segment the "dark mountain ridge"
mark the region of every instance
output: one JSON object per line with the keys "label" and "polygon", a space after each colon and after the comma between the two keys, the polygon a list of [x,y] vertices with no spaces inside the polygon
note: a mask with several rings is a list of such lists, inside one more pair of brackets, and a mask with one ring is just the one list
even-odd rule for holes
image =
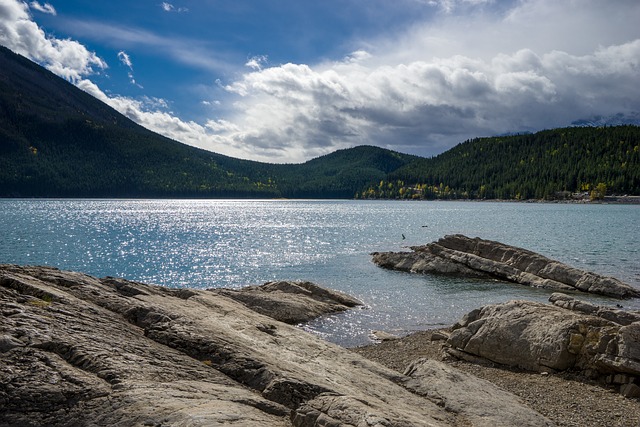
{"label": "dark mountain ridge", "polygon": [[359,188],[386,175],[390,171],[411,161],[414,157],[375,147],[360,147],[351,152],[344,150],[298,165],[276,165],[237,159],[185,145],[145,129],[107,105],[31,61],[0,46],[0,197],[251,197],[352,197]]}

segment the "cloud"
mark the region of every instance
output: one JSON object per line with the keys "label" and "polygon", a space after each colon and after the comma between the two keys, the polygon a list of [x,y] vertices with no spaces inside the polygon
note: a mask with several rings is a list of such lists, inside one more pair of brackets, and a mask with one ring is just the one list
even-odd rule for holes
{"label": "cloud", "polygon": [[42,4],[36,1],[32,1],[30,4],[31,9],[44,13],[53,15],[57,15],[57,13],[55,9],[51,4],[47,3]]}
{"label": "cloud", "polygon": [[142,89],[143,87],[139,84],[136,81],[133,72],[133,65],[130,57],[127,53],[123,51],[119,51],[117,55],[118,58],[122,64],[126,66],[129,70],[128,71],[128,76],[131,84],[135,85]]}
{"label": "cloud", "polygon": [[[262,155],[264,150],[242,144],[242,138],[232,138],[228,135],[243,135],[243,131],[235,124],[223,119],[211,119],[206,121],[204,125],[193,121],[185,121],[175,116],[172,112],[168,111],[169,103],[163,99],[148,97],[137,99],[121,96],[108,96],[94,83],[86,78],[76,82],[76,86],[102,101],[137,123],[157,133],[192,146],[209,150],[240,158],[262,158],[266,160],[272,157]],[[249,155],[252,150],[259,152],[258,156]],[[278,150],[280,154],[284,154],[283,150]],[[272,154],[272,150],[268,149],[268,153]],[[295,153],[299,156],[302,153]]]}
{"label": "cloud", "polygon": [[424,2],[430,6],[436,7],[445,13],[451,13],[458,9],[463,8],[469,7],[480,6],[494,3],[494,0],[418,0],[418,1]]}
{"label": "cloud", "polygon": [[107,64],[93,52],[78,42],[66,39],[63,40],[46,36],[36,23],[31,20],[26,3],[10,0],[0,0],[0,43],[8,48],[41,64],[54,73],[70,81],[78,81],[83,77],[94,73],[96,69],[101,70],[107,68]]}
{"label": "cloud", "polygon": [[117,55],[118,59],[125,65],[130,69],[133,69],[133,66],[130,57],[126,52],[122,51],[119,51]]}
{"label": "cloud", "polygon": [[640,102],[629,93],[629,87],[640,87],[640,40],[598,49],[588,55],[572,55],[566,52],[554,51],[539,55],[528,49],[522,49],[512,54],[497,54],[488,61],[459,56],[393,65],[368,65],[351,61],[349,56],[345,61],[312,68],[306,65],[286,64],[249,73],[225,88],[245,99],[238,103],[238,114],[232,121],[245,132],[230,136],[259,146],[263,152],[278,151],[283,145],[310,153],[367,143],[429,154],[437,154],[446,145],[475,136],[567,125],[578,117],[592,115],[595,110],[611,114],[627,108],[640,110]]}
{"label": "cloud", "polygon": [[[434,155],[468,138],[518,131],[531,131],[567,125],[580,118],[640,111],[640,100],[631,88],[640,87],[640,31],[635,23],[640,21],[640,6],[637,2],[621,1],[616,10],[598,1],[580,1],[580,9],[571,1],[530,0],[518,2],[502,12],[455,14],[461,2],[447,14],[427,25],[418,25],[390,38],[371,41],[366,50],[358,50],[339,61],[311,65],[290,63],[266,68],[253,67],[252,71],[225,85],[227,91],[238,96],[234,112],[226,117],[240,131],[223,131],[224,135],[240,146],[253,146],[261,156],[282,156],[282,148],[303,158],[358,144],[372,144],[424,155]],[[490,6],[491,2],[465,2],[472,5]]]}
{"label": "cloud", "polygon": [[187,8],[182,7],[176,8],[174,5],[167,2],[163,2],[160,7],[166,12],[176,12],[178,13],[187,12],[190,10]]}
{"label": "cloud", "polygon": [[255,70],[261,70],[263,67],[268,61],[268,57],[265,55],[261,55],[257,56],[254,56],[248,60],[245,64],[245,66],[251,68]]}
{"label": "cloud", "polygon": [[67,18],[64,22],[69,31],[76,37],[93,40],[107,45],[117,49],[136,47],[136,48],[158,53],[165,57],[185,65],[218,73],[236,72],[237,65],[225,60],[224,56],[203,41],[173,36],[167,36],[143,29],[123,26],[94,21],[80,21]]}

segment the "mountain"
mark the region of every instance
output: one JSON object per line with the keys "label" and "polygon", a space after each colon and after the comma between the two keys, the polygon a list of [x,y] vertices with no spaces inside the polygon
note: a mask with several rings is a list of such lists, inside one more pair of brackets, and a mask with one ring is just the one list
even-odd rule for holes
{"label": "mountain", "polygon": [[362,188],[375,182],[386,179],[389,173],[420,158],[372,146],[361,146],[353,148],[340,150],[299,165],[285,165],[280,167],[277,174],[280,178],[279,187],[283,193],[292,198],[352,198]]}
{"label": "mountain", "polygon": [[575,126],[585,126],[589,127],[608,126],[631,125],[640,125],[640,112],[633,112],[628,114],[619,113],[611,116],[603,116],[599,115],[586,119],[577,120],[571,123]]}
{"label": "mountain", "polygon": [[[460,144],[436,157],[428,159],[419,159],[390,173],[388,179],[393,191],[384,197],[399,196],[412,198],[488,198],[511,199],[549,199],[556,198],[567,192],[596,192],[595,196],[614,194],[640,195],[640,127],[631,125],[608,127],[573,127],[547,130],[531,134],[472,139]],[[379,197],[379,188],[371,187],[365,191],[365,197]]]}
{"label": "mountain", "polygon": [[[0,197],[262,198],[353,198],[473,198],[530,199],[555,198],[568,192],[590,192],[598,198],[606,194],[640,195],[640,127],[631,125],[589,127],[581,126],[537,132],[468,140],[434,158],[421,158],[371,146],[364,146],[338,151],[300,164],[278,165],[237,159],[188,146],[147,130],[98,100],[29,60],[0,46]],[[608,123],[614,123],[612,118],[601,119]]]}
{"label": "mountain", "polygon": [[152,132],[138,125],[112,108],[31,61],[0,46],[0,197],[288,197],[352,197],[362,186],[385,177],[387,173],[412,161],[414,157],[374,147],[362,147],[342,151],[299,165],[277,165],[236,159],[185,145]]}

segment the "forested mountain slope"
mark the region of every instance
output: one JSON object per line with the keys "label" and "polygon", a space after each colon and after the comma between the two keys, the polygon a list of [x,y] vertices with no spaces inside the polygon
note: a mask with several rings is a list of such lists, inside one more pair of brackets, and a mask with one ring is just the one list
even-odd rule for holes
{"label": "forested mountain slope", "polygon": [[376,182],[386,179],[389,173],[420,158],[372,146],[361,146],[353,148],[340,150],[298,165],[284,165],[279,167],[275,175],[279,177],[278,187],[287,197],[298,198],[352,198],[362,188]]}
{"label": "forested mountain slope", "polygon": [[154,133],[138,125],[105,104],[27,59],[0,46],[0,197],[304,197],[351,197],[363,186],[385,177],[388,172],[411,161],[413,157],[374,147],[361,147],[336,153],[299,165],[276,165],[236,159],[185,145]]}
{"label": "forested mountain slope", "polygon": [[386,181],[376,186],[369,187],[361,194],[365,197],[387,197],[414,198],[549,199],[565,197],[565,192],[595,192],[595,197],[613,194],[640,195],[640,126],[616,126],[612,127],[575,127],[547,130],[533,134],[471,139],[434,158],[417,160],[390,173]]}
{"label": "forested mountain slope", "polygon": [[[252,164],[190,147],[156,134],[138,125],[105,104],[32,62],[4,48],[0,49],[0,195],[30,197],[129,197],[216,196],[273,196],[274,190],[256,185],[263,171]],[[253,171],[249,178],[241,173],[244,169]],[[237,168],[231,171],[228,162]]]}

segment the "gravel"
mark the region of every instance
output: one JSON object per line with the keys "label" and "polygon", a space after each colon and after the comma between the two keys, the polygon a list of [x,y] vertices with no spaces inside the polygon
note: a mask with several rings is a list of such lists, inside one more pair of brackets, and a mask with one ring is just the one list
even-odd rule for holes
{"label": "gravel", "polygon": [[520,397],[523,403],[555,422],[557,426],[596,427],[640,427],[640,400],[625,398],[614,390],[568,373],[552,374],[533,373],[492,364],[482,365],[446,358],[442,348],[442,341],[430,341],[434,331],[422,331],[396,340],[386,341],[378,344],[354,348],[350,350],[402,373],[413,360],[423,357],[438,360],[493,383],[499,387]]}

